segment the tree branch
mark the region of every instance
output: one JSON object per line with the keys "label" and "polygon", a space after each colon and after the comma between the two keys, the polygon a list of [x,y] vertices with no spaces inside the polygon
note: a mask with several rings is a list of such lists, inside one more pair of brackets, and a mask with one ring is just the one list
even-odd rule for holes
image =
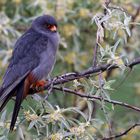
{"label": "tree branch", "polygon": [[130,105],[126,103],[121,102],[113,100],[109,100],[105,98],[103,100],[102,97],[95,96],[89,95],[85,94],[87,93],[81,93],[83,94],[80,93],[67,88],[55,87],[53,87],[53,89],[66,92],[67,93],[76,95],[81,97],[84,98],[95,100],[99,100],[100,101],[104,100],[106,102],[110,103],[114,105],[117,105],[125,107],[129,109],[136,110],[134,111],[140,112],[140,108],[136,107],[137,106]]}
{"label": "tree branch", "polygon": [[[97,73],[103,71],[101,72],[106,71],[112,69],[118,68],[120,67],[115,64],[103,64],[103,65],[95,67],[96,68],[91,67],[88,69],[84,71],[77,73],[67,73],[63,75],[56,77],[49,81],[47,85],[46,85],[40,89],[39,90],[33,89],[31,87],[30,92],[30,94],[33,94],[44,90],[48,90],[50,88],[68,92],[72,94],[74,94],[78,96],[87,98],[91,99],[100,100],[101,102],[102,98],[101,97],[91,96],[84,94],[79,93],[71,90],[70,89],[54,87],[54,85],[57,85],[66,83],[72,81],[76,79],[79,79],[85,77],[85,78],[91,76],[91,74]],[[140,112],[140,108],[130,105],[126,103],[121,102],[112,100],[104,99],[104,101],[115,105],[119,105],[136,111]],[[140,64],[140,57],[139,57],[135,59],[129,64],[127,64],[124,66],[131,68],[132,68],[136,65]]]}
{"label": "tree branch", "polygon": [[98,47],[98,43],[96,42],[95,46],[93,50],[94,50],[93,53],[93,67],[96,67],[97,63],[97,57]]}
{"label": "tree branch", "polygon": [[127,134],[136,127],[139,126],[140,126],[140,124],[138,123],[137,123],[133,125],[129,128],[123,132],[117,135],[111,136],[106,138],[100,139],[103,140],[109,140],[118,138],[123,136]]}
{"label": "tree branch", "polygon": [[[104,64],[99,66],[93,67],[91,67],[81,72],[73,72],[64,74],[60,76],[55,77],[49,81],[48,82],[46,85],[39,90],[34,89],[30,89],[30,94],[34,94],[35,93],[43,90],[47,90],[51,87],[55,85],[63,84],[74,80],[77,79],[84,78],[84,77],[86,78],[92,75],[93,74],[106,71],[118,68],[120,67],[116,64]],[[125,64],[125,66],[131,68],[131,69],[136,65],[140,64],[140,57],[139,57],[135,59],[130,63],[129,64]]]}

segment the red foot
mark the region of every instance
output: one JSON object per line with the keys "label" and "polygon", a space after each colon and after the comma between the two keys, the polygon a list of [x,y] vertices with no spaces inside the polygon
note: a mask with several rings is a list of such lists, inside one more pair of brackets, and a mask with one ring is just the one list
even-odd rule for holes
{"label": "red foot", "polygon": [[40,91],[40,89],[46,85],[47,83],[47,81],[41,80],[39,81],[38,81],[33,84],[32,84],[31,88],[36,89],[38,91],[40,92],[38,93],[43,93],[43,90]]}
{"label": "red foot", "polygon": [[48,81],[40,80],[42,81],[38,81],[34,84],[38,87],[43,87],[47,82]]}

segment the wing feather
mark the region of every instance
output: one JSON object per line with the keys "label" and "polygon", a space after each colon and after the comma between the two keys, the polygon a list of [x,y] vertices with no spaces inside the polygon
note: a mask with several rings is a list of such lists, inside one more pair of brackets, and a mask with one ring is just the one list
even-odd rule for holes
{"label": "wing feather", "polygon": [[[0,88],[0,100],[1,104],[2,104],[10,93],[29,73],[39,65],[40,61],[40,53],[44,51],[46,49],[47,45],[47,40],[49,40],[45,37],[42,37],[42,35],[41,35],[33,30],[34,29],[29,29],[25,34],[18,39],[15,45],[15,50],[14,48],[13,54],[8,67],[3,78],[3,82],[1,87]],[[41,39],[43,38],[43,40]],[[44,43],[46,44],[43,44]]]}
{"label": "wing feather", "polygon": [[12,84],[15,81],[20,77],[21,77],[28,71],[33,69],[38,65],[39,61],[38,57],[36,55],[33,50],[33,46],[35,46],[40,38],[40,36],[35,32],[31,30],[28,30],[24,35],[20,37],[15,45],[15,50],[14,48],[13,54],[8,67],[5,74],[3,78],[3,85],[2,83],[3,88],[5,88]]}

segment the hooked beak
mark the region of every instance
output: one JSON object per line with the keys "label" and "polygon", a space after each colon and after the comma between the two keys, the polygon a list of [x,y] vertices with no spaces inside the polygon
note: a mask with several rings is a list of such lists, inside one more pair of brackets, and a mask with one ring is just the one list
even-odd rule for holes
{"label": "hooked beak", "polygon": [[57,28],[54,24],[53,26],[51,26],[50,30],[54,32],[55,31],[57,31]]}

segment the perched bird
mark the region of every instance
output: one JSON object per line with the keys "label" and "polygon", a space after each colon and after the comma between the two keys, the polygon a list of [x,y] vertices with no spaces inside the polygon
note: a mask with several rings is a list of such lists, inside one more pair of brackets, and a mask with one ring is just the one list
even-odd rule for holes
{"label": "perched bird", "polygon": [[49,15],[42,15],[44,16],[37,17],[32,23],[31,27],[19,38],[15,44],[15,47],[8,67],[3,78],[3,80],[2,84],[0,88],[0,111],[3,111],[2,110],[9,100],[10,99],[14,96],[16,97],[15,102],[12,118],[10,128],[12,131],[15,125],[20,107],[23,100],[29,93],[29,89],[33,86],[42,86],[45,84],[43,80],[51,71],[53,67],[55,62],[56,54],[59,44],[59,35],[57,31],[57,23],[54,17],[53,17]]}

